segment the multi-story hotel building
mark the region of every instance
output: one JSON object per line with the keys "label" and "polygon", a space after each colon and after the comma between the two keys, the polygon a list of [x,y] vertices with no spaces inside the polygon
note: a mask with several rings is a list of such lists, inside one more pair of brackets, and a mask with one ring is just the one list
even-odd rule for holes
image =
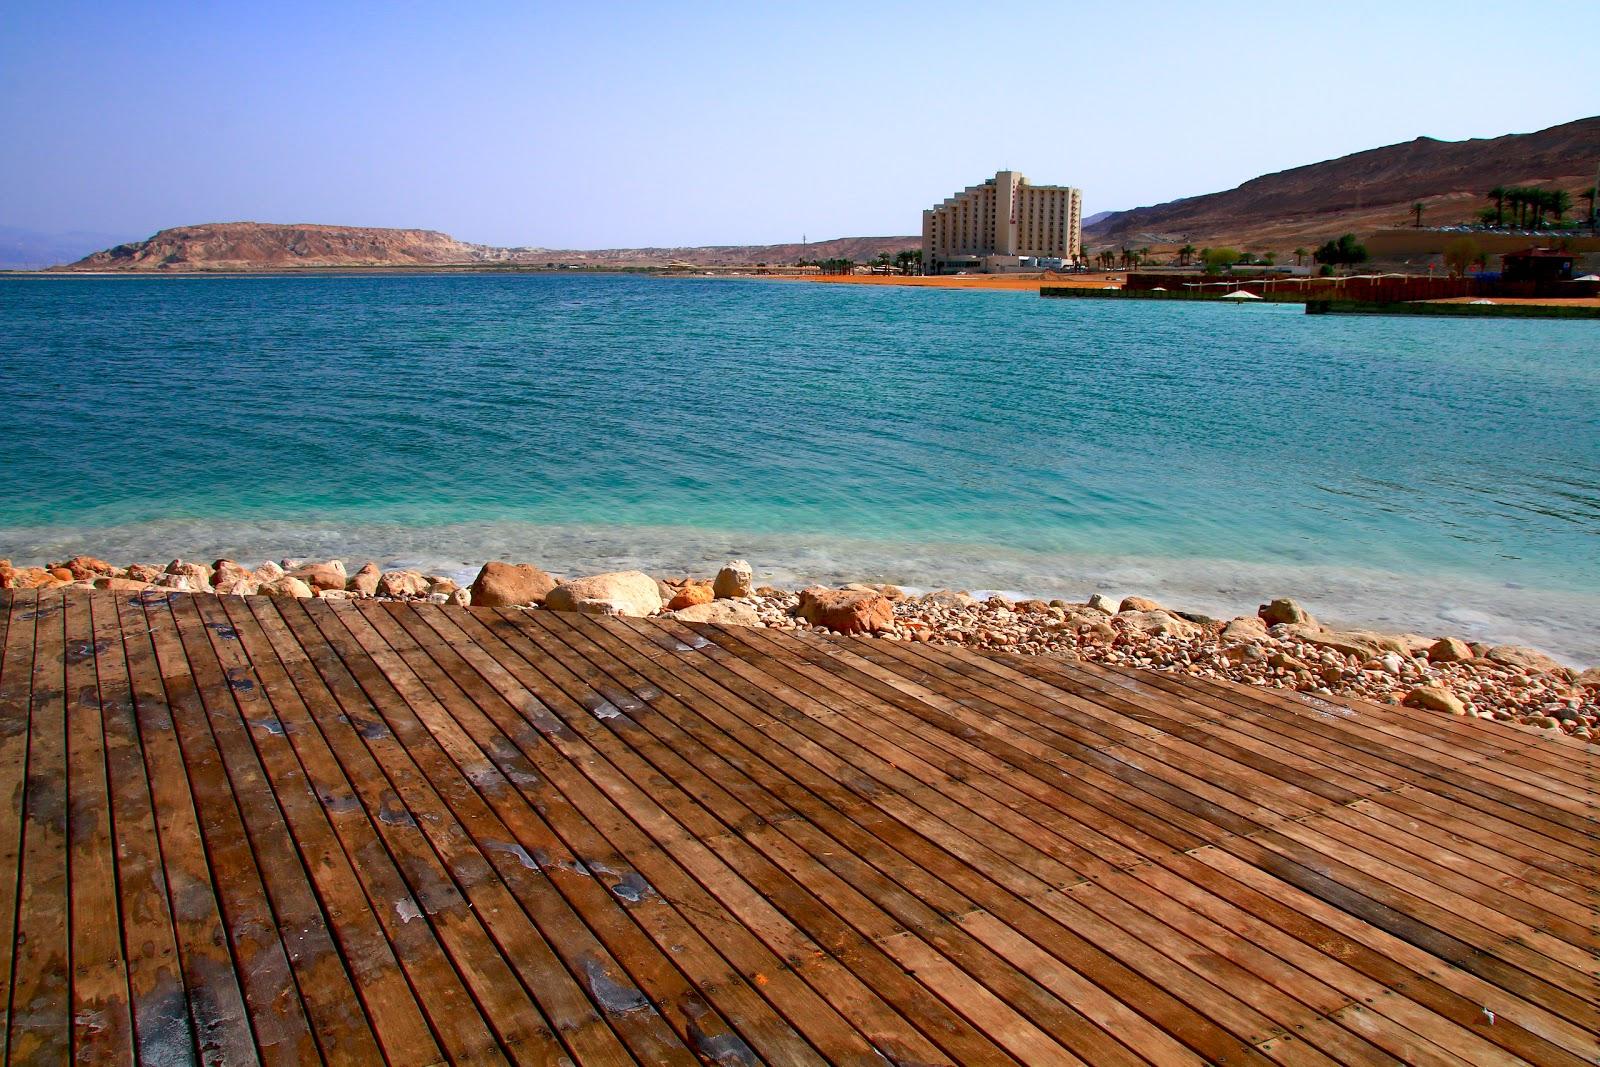
{"label": "multi-story hotel building", "polygon": [[992,179],[966,189],[923,212],[922,257],[923,270],[930,275],[964,270],[991,270],[1016,269],[1021,257],[1057,258],[1069,262],[1076,260],[1081,250],[1081,190],[1069,187],[1033,185],[1015,171],[1001,171]]}

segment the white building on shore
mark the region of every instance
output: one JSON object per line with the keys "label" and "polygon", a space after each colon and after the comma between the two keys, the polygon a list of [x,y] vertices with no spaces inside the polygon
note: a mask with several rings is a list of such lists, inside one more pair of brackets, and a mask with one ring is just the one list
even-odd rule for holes
{"label": "white building on shore", "polygon": [[1016,171],[1001,171],[992,179],[966,189],[923,212],[922,259],[924,273],[993,272],[1021,269],[1022,258],[1057,258],[1070,263],[1076,261],[1081,251],[1081,190],[1072,187],[1034,185]]}

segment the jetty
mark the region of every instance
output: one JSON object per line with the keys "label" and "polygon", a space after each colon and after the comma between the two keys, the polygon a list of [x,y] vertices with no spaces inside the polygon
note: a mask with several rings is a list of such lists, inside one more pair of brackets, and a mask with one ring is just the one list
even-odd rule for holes
{"label": "jetty", "polygon": [[1434,713],[1072,661],[906,642],[522,610],[154,592],[0,591],[0,1060],[9,1063],[480,1063],[673,1064],[1594,1063],[1600,1056],[1600,747],[1557,734]]}

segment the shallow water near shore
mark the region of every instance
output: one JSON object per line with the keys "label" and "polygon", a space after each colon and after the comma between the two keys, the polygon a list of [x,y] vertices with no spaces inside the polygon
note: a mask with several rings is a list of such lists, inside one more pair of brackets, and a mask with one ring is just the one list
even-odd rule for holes
{"label": "shallow water near shore", "polygon": [[1297,308],[1042,300],[1029,294],[828,286],[744,280],[490,276],[0,279],[0,385],[6,395],[0,554],[28,564],[85,550],[117,561],[333,555],[468,573],[486,558],[526,559],[567,574],[628,565],[663,573],[711,570],[729,555],[745,555],[772,582],[881,580],[1083,598],[1093,591],[1145,594],[1190,610],[1241,613],[1270,595],[1295,595],[1329,622],[1535,644],[1577,663],[1600,662],[1600,334],[1590,322],[1308,318]]}

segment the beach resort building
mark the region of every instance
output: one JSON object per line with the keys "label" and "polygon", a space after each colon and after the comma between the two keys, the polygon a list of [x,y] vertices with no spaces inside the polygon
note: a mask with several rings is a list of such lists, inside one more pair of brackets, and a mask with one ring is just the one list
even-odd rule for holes
{"label": "beach resort building", "polygon": [[964,271],[996,272],[1022,269],[1022,258],[1076,261],[1081,251],[1081,191],[1073,187],[1034,185],[1016,171],[1001,171],[993,178],[966,189],[923,212],[922,259],[925,273],[936,274]]}

